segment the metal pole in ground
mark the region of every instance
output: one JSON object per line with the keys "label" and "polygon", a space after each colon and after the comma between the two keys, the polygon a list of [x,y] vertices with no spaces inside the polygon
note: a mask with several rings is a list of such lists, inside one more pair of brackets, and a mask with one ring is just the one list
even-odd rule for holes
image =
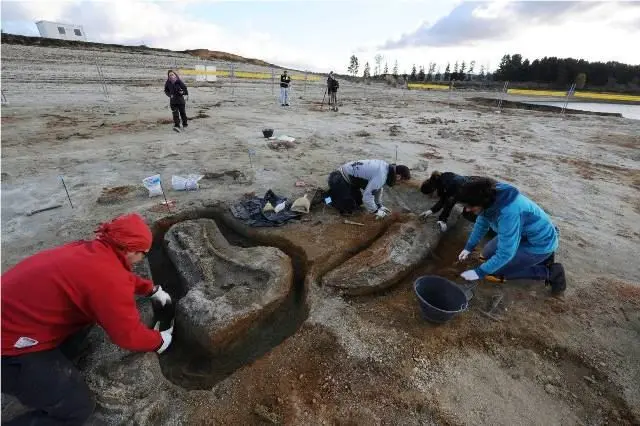
{"label": "metal pole in ground", "polygon": [[106,78],[104,73],[102,67],[100,67],[100,73],[102,76],[102,78],[105,90],[105,93],[107,101],[110,101],[110,94]]}
{"label": "metal pole in ground", "polygon": [[275,81],[275,71],[273,67],[271,69],[272,90],[272,96],[274,95]]}
{"label": "metal pole in ground", "polygon": [[575,90],[576,84],[577,83],[573,83],[570,87],[567,93],[566,98],[561,111],[561,114],[564,116],[566,110],[569,102],[570,97],[572,96]]}
{"label": "metal pole in ground", "polygon": [[507,81],[506,81],[503,86],[498,103],[498,112],[501,112],[501,110],[505,94],[507,95],[509,82]]}
{"label": "metal pole in ground", "polygon": [[234,96],[235,92],[235,87],[234,83],[235,77],[234,79],[235,73],[235,66],[233,63],[231,66],[231,79],[232,93],[232,97]]}
{"label": "metal pole in ground", "polygon": [[304,83],[303,96],[306,96],[306,91],[308,75],[308,71],[305,71],[305,78]]}
{"label": "metal pole in ground", "polygon": [[105,77],[101,67],[96,60],[96,66],[99,79],[101,87],[101,89],[105,98],[105,101],[110,101],[108,89]]}

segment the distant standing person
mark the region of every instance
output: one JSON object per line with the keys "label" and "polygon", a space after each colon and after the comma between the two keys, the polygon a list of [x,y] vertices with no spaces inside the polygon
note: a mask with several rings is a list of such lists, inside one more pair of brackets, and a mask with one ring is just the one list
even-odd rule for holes
{"label": "distant standing person", "polygon": [[329,74],[327,81],[327,91],[329,95],[329,101],[330,109],[334,111],[338,111],[337,104],[337,92],[339,87],[339,83],[335,77],[333,72],[331,71]]}
{"label": "distant standing person", "polygon": [[280,88],[280,98],[281,106],[289,106],[288,95],[289,97],[289,88],[291,79],[288,75],[286,69],[281,76]]}
{"label": "distant standing person", "polygon": [[172,112],[174,123],[173,131],[180,132],[180,120],[182,120],[182,126],[185,130],[188,126],[188,121],[185,108],[186,104],[185,100],[185,96],[188,96],[188,91],[186,86],[174,70],[168,70],[168,78],[165,84],[164,92],[170,99],[170,107]]}

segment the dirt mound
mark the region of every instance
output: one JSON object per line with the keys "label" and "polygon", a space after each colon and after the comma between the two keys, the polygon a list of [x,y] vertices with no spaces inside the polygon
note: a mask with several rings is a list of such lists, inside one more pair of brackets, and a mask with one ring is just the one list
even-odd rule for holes
{"label": "dirt mound", "polygon": [[100,195],[97,200],[97,204],[112,204],[131,200],[139,197],[143,197],[147,195],[147,191],[143,186],[133,185],[123,185],[125,186],[108,187],[104,187]]}
{"label": "dirt mound", "polygon": [[[380,238],[370,247],[351,258],[346,262],[326,275],[323,279],[323,285],[340,290],[343,294],[354,295],[372,294],[388,288],[399,282],[427,259],[432,250],[436,247],[442,236],[441,232],[432,223],[426,224],[415,221],[405,223],[397,223],[391,226],[384,235]],[[449,226],[455,225],[461,211],[457,209],[450,217]]]}

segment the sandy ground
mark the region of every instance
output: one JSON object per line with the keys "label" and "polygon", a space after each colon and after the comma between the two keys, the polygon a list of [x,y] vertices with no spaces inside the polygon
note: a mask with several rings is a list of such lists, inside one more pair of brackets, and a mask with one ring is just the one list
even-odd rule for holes
{"label": "sandy ground", "polygon": [[[187,114],[194,119],[184,134],[171,131],[170,112],[162,88],[166,68],[186,58],[11,46],[2,45],[2,86],[10,102],[2,110],[2,271],[36,251],[75,239],[89,237],[98,223],[125,212],[138,211],[153,222],[164,215],[157,198],[150,199],[139,189],[113,203],[97,203],[103,188],[140,184],[143,178],[160,172],[177,210],[203,200],[232,201],[251,191],[261,195],[268,189],[296,198],[305,190],[293,186],[298,180],[323,186],[330,171],[347,160],[370,158],[395,159],[414,168],[417,181],[435,169],[490,176],[515,184],[549,212],[562,232],[558,257],[567,270],[569,288],[563,299],[548,298],[541,285],[513,283],[483,288],[477,303],[486,303],[496,291],[506,296],[498,311],[503,321],[491,321],[474,309],[444,327],[434,327],[421,321],[409,281],[378,297],[346,299],[317,290],[311,293],[311,315],[298,332],[254,364],[241,368],[214,389],[221,402],[215,413],[202,413],[201,422],[249,424],[261,421],[254,413],[255,404],[266,407],[287,424],[640,424],[640,273],[637,256],[640,233],[640,120],[507,110],[500,114],[466,100],[480,93],[411,92],[379,86],[341,84],[339,113],[320,110],[323,85],[293,86],[291,108],[281,109],[270,84],[244,81],[232,87],[227,79],[214,86],[191,87]],[[170,191],[171,175],[234,170],[244,171],[252,182],[241,184],[210,180],[196,193]],[[438,260],[423,270],[456,276],[450,269],[469,229],[457,227],[437,251]],[[274,152],[260,134],[264,126],[298,139],[296,148]],[[95,57],[102,63],[109,81],[110,101],[106,101],[95,78]],[[54,204],[63,204],[63,208],[30,216],[25,213]],[[75,208],[70,208],[58,176],[63,174]],[[250,163],[248,149],[256,152]]]}

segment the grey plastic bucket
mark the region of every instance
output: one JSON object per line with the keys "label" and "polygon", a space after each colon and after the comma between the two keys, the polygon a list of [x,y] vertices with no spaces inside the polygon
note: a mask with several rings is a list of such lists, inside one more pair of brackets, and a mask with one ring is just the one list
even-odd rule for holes
{"label": "grey plastic bucket", "polygon": [[469,302],[472,296],[471,289],[466,289],[442,277],[436,276],[424,276],[417,279],[414,284],[414,289],[420,305],[422,316],[427,320],[436,323],[444,323],[450,320],[458,314],[467,310]]}

